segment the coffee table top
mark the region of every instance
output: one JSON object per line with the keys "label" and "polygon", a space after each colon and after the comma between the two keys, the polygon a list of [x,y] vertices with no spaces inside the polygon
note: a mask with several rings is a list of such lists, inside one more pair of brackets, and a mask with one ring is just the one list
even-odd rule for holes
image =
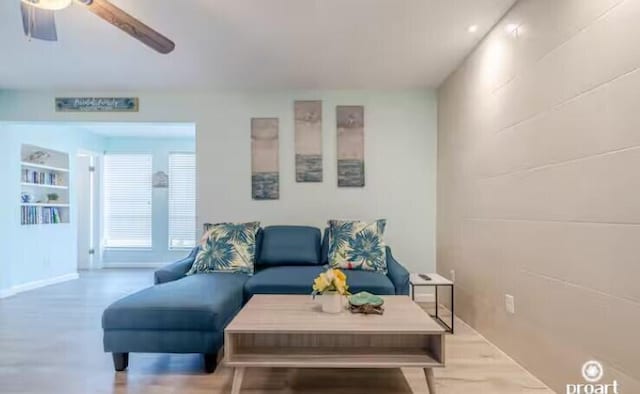
{"label": "coffee table top", "polygon": [[385,311],[383,315],[374,315],[352,314],[347,310],[338,314],[331,314],[322,312],[318,300],[313,300],[311,296],[301,295],[255,295],[224,330],[229,333],[350,333],[385,334],[389,333],[406,334],[437,334],[445,331],[440,325],[407,296],[383,296]]}

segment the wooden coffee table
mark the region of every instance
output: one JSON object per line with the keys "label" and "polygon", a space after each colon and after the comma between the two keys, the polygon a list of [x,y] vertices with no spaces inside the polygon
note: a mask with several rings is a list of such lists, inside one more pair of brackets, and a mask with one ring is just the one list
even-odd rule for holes
{"label": "wooden coffee table", "polygon": [[231,394],[239,394],[246,368],[251,367],[256,368],[393,368],[410,367],[423,368],[430,394],[436,393],[432,368],[445,367],[445,329],[425,312],[407,296],[385,296],[385,315],[372,315],[352,314],[348,311],[338,314],[328,314],[321,311],[317,302],[305,295],[255,295],[225,329],[224,364],[235,369]]}

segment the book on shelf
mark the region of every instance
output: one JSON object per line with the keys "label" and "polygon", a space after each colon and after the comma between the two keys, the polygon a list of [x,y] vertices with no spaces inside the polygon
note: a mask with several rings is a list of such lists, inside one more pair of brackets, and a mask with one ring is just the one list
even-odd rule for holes
{"label": "book on shelf", "polygon": [[62,186],[63,181],[61,177],[59,177],[57,173],[48,171],[40,171],[28,169],[23,169],[22,174],[22,181],[25,183],[47,185],[58,186]]}
{"label": "book on shelf", "polygon": [[24,206],[22,205],[21,222],[22,225],[42,224],[57,224],[61,223],[61,220],[59,208],[53,207]]}

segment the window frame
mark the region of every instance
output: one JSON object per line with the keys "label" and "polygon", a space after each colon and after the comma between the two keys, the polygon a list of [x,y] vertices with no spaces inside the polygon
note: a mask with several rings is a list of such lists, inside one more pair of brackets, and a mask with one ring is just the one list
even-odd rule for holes
{"label": "window frame", "polygon": [[[169,178],[169,186],[167,189],[167,251],[179,251],[190,250],[198,245],[198,238],[196,229],[197,221],[197,155],[195,151],[169,151],[167,157],[167,171]],[[193,231],[193,239],[194,243],[193,246],[172,246],[171,229],[171,189],[173,182],[171,174],[171,155],[192,155],[194,160],[194,175],[193,179],[194,197],[193,205],[194,203],[193,218],[194,222]]]}
{"label": "window frame", "polygon": [[[120,251],[124,252],[131,251],[152,251],[154,248],[154,234],[153,223],[154,217],[153,213],[154,209],[153,186],[152,179],[154,172],[154,168],[155,158],[153,152],[117,152],[119,151],[110,152],[106,151],[102,156],[102,173],[101,192],[102,196],[101,200],[102,210],[102,249],[106,251]],[[109,214],[108,210],[107,181],[107,158],[110,156],[146,156],[150,158],[149,191],[150,198],[149,199],[150,220],[149,233],[149,242],[148,246],[119,246],[109,245],[108,238]]]}

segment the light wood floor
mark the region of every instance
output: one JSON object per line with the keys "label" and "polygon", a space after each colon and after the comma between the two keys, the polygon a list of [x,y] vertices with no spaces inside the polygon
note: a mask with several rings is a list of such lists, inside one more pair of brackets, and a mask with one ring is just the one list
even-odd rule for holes
{"label": "light wood floor", "polygon": [[[82,274],[79,280],[52,286],[0,300],[0,393],[199,393],[216,394],[229,392],[232,378],[231,370],[220,366],[214,374],[208,375],[201,373],[201,358],[195,355],[172,355],[132,354],[128,372],[117,373],[113,371],[110,355],[102,352],[101,311],[112,301],[151,284],[151,270],[106,270]],[[456,335],[447,337],[447,368],[435,370],[436,386],[439,394],[470,393],[504,394],[553,393],[548,388],[508,358],[458,319]],[[243,388],[244,394],[279,393],[330,394],[427,393],[423,370],[306,370],[284,369],[248,369]]]}

